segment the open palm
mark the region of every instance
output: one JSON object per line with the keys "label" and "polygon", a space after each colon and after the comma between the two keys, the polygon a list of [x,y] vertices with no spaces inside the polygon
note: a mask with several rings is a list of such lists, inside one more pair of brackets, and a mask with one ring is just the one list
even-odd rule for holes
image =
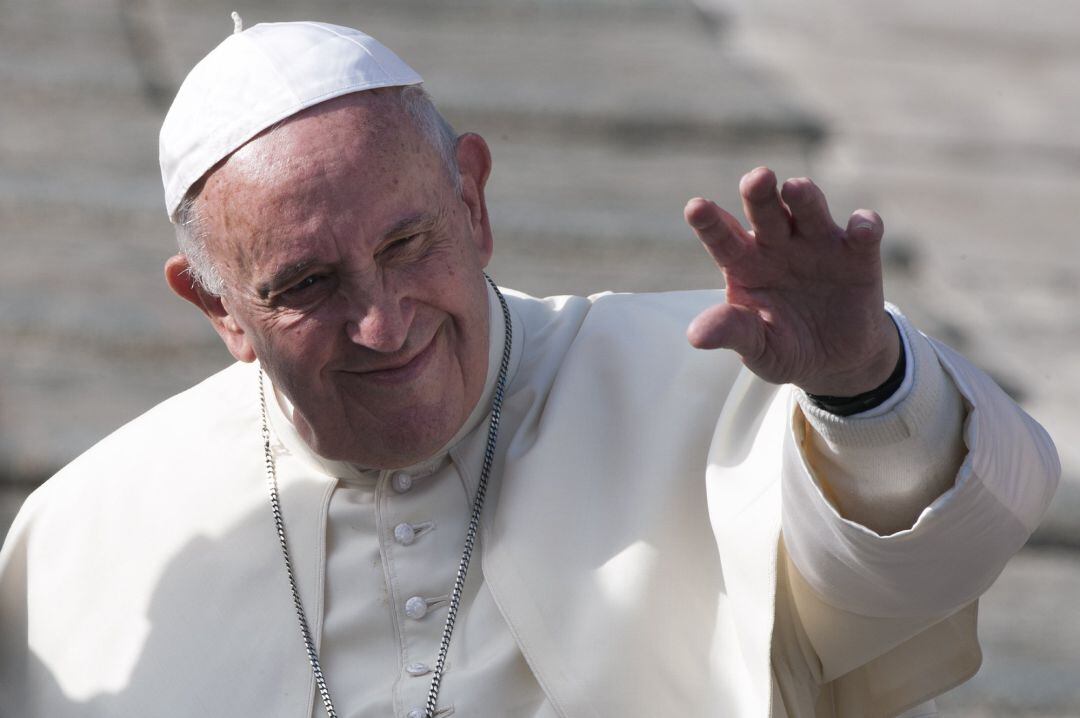
{"label": "open palm", "polygon": [[823,192],[807,178],[788,180],[778,192],[774,173],[762,166],[743,176],[739,189],[751,230],[744,229],[735,217],[711,201],[698,198],[687,203],[685,218],[723,272],[726,282],[726,302],[706,309],[688,327],[688,338],[695,347],[706,349],[727,348],[738,352],[747,367],[769,382],[794,384],[811,393],[832,396],[853,396],[875,388],[889,376],[899,356],[900,346],[896,329],[884,309],[880,247],[884,224],[875,212],[856,210],[843,230],[832,221]]}

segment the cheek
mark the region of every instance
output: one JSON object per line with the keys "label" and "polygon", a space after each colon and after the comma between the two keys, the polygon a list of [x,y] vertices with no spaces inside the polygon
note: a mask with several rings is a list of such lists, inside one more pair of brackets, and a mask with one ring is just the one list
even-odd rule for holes
{"label": "cheek", "polygon": [[299,322],[280,321],[267,324],[258,334],[255,342],[256,354],[271,373],[280,375],[290,384],[310,384],[316,381],[321,370],[332,355],[336,342],[329,323],[314,318]]}
{"label": "cheek", "polygon": [[468,353],[469,357],[464,357],[470,364],[487,355],[488,323],[488,302],[486,282],[476,269],[459,277],[452,287],[447,287],[445,296],[453,298],[454,306],[447,309],[453,315],[466,345],[463,349]]}

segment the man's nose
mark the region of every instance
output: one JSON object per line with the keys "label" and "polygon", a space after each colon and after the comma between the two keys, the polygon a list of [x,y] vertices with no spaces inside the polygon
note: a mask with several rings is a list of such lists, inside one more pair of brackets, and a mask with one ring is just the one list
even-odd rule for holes
{"label": "man's nose", "polygon": [[414,308],[411,300],[385,294],[358,309],[360,315],[358,319],[349,320],[346,325],[346,332],[352,342],[378,352],[391,353],[399,350],[405,345],[414,315]]}

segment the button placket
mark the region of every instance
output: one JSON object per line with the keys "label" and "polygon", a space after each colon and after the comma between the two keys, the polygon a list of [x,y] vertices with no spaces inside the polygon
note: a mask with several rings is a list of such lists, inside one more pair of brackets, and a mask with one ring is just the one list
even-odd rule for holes
{"label": "button placket", "polygon": [[398,471],[394,473],[391,479],[391,485],[394,491],[399,494],[403,494],[407,493],[412,489],[414,481],[412,476],[405,472]]}
{"label": "button placket", "polygon": [[[395,684],[395,703],[399,710],[409,706],[423,705],[427,687],[424,677],[430,678],[438,651],[445,615],[445,608],[449,601],[448,589],[452,586],[460,557],[457,541],[419,541],[420,537],[437,529],[448,537],[464,536],[468,515],[461,507],[469,505],[463,485],[453,474],[456,468],[448,461],[431,474],[408,472],[388,472],[383,483],[389,490],[379,508],[384,512],[380,542],[392,582],[390,594],[396,607],[398,633],[401,643],[400,681]],[[449,716],[454,709],[441,706],[436,716]]]}
{"label": "button placket", "polygon": [[407,522],[401,522],[394,527],[394,538],[397,543],[404,546],[409,546],[413,544],[417,538],[428,532],[434,528],[434,522],[429,521],[419,523],[411,524]]}
{"label": "button placket", "polygon": [[407,665],[405,670],[411,677],[420,677],[429,674],[432,669],[428,664],[421,662],[414,662]]}
{"label": "button placket", "polygon": [[434,609],[440,608],[449,603],[449,596],[445,595],[438,597],[430,598],[419,596],[413,596],[406,600],[403,609],[406,616],[414,620],[418,621],[422,619]]}

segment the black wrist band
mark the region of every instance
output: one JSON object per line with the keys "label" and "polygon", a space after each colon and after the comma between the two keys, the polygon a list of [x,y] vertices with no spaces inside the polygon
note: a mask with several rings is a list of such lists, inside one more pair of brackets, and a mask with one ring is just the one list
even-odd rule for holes
{"label": "black wrist band", "polygon": [[807,396],[815,406],[838,416],[849,416],[869,410],[882,404],[894,394],[902,384],[906,373],[906,356],[903,340],[901,336],[899,358],[891,375],[880,385],[874,389],[852,397],[843,397],[816,395],[807,393]]}

